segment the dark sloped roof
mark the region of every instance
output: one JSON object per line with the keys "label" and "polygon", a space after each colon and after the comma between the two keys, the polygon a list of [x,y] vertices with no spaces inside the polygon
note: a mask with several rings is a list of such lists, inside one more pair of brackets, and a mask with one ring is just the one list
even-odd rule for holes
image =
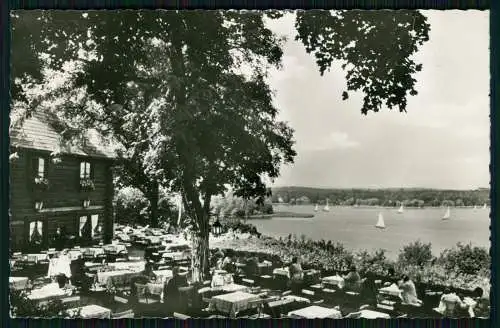
{"label": "dark sloped roof", "polygon": [[87,133],[83,145],[71,145],[63,144],[61,134],[57,132],[57,124],[54,124],[54,118],[49,114],[40,112],[36,112],[30,117],[25,119],[20,127],[11,127],[10,134],[10,145],[13,147],[26,148],[54,152],[58,151],[62,154],[80,155],[81,156],[107,158],[116,158],[116,152],[109,146],[105,145],[91,133]]}

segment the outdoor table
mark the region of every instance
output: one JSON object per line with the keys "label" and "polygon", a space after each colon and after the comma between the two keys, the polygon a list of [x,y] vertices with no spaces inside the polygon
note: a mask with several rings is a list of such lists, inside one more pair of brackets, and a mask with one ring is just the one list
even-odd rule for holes
{"label": "outdoor table", "polygon": [[295,302],[311,303],[311,301],[309,299],[302,297],[294,295],[287,295],[282,298],[287,299],[289,299]]}
{"label": "outdoor table", "polygon": [[20,290],[25,289],[28,287],[28,283],[29,281],[28,277],[9,277],[9,287],[15,290]]}
{"label": "outdoor table", "polygon": [[113,269],[117,271],[124,270],[128,270],[132,271],[137,272],[143,271],[145,268],[145,261],[134,262],[128,261],[126,262],[121,262],[109,263],[108,266]]}
{"label": "outdoor table", "polygon": [[32,262],[37,263],[41,261],[47,261],[49,260],[49,256],[46,252],[45,254],[41,253],[36,253],[38,254],[27,254],[26,260],[29,262]]}
{"label": "outdoor table", "polygon": [[389,314],[371,310],[361,310],[360,312],[360,316],[359,318],[373,319],[380,318],[386,319],[390,319],[390,315]]}
{"label": "outdoor table", "polygon": [[112,285],[113,286],[122,286],[126,285],[130,283],[132,278],[138,275],[138,273],[134,271],[128,270],[122,270],[118,271],[97,272],[97,282],[99,285],[106,286]]}
{"label": "outdoor table", "polygon": [[67,314],[73,315],[78,314],[78,311],[80,311],[79,315],[81,315],[78,317],[85,319],[93,318],[104,319],[110,319],[111,315],[111,310],[107,308],[97,305],[88,305],[82,307],[74,308],[67,310]]}
{"label": "outdoor table", "polygon": [[229,293],[239,291],[243,291],[245,292],[249,290],[249,288],[250,287],[233,283],[232,283],[221,286],[212,288],[212,290],[217,291],[221,291]]}
{"label": "outdoor table", "polygon": [[47,277],[53,277],[62,274],[69,278],[72,276],[71,271],[71,261],[69,257],[67,256],[62,256],[58,258],[54,258],[50,259],[49,264],[47,275]]}
{"label": "outdoor table", "polygon": [[57,283],[52,283],[41,288],[32,290],[30,294],[29,293],[28,298],[32,300],[42,302],[40,301],[45,301],[51,299],[60,298],[68,295],[69,292],[63,289],[59,288],[59,287]]}
{"label": "outdoor table", "polygon": [[85,249],[83,253],[84,254],[92,257],[96,257],[98,255],[104,254],[104,249],[99,247],[92,247]]}
{"label": "outdoor table", "polygon": [[173,273],[172,270],[165,269],[167,270],[157,270],[153,271],[157,277],[158,281],[159,282],[164,283],[168,282],[169,279],[173,277]]}
{"label": "outdoor table", "polygon": [[257,295],[239,291],[231,293],[214,296],[210,301],[209,308],[212,311],[217,311],[229,314],[229,316],[234,318],[240,312],[251,308],[254,301],[260,300],[260,297]]}
{"label": "outdoor table", "polygon": [[278,276],[276,275],[283,276],[289,277],[289,272],[288,268],[277,268],[273,270],[273,275]]}
{"label": "outdoor table", "polygon": [[342,276],[335,275],[335,276],[324,277],[322,280],[322,282],[324,285],[328,285],[335,286],[339,288],[343,288],[344,284],[344,278],[340,277]]}
{"label": "outdoor table", "polygon": [[83,255],[82,250],[69,250],[67,255],[71,261],[72,260],[78,259],[79,256]]}
{"label": "outdoor table", "polygon": [[394,284],[391,285],[386,287],[384,287],[379,289],[379,294],[391,296],[396,297],[402,297],[402,293],[400,289]]}
{"label": "outdoor table", "polygon": [[335,309],[318,306],[310,306],[305,308],[289,312],[287,316],[298,318],[313,319],[317,318],[319,319],[328,318],[339,319],[342,317],[341,312]]}

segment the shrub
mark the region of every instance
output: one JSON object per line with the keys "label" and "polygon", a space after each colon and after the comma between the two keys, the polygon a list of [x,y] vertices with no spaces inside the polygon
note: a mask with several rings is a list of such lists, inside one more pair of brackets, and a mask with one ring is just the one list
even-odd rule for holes
{"label": "shrub", "polygon": [[[27,291],[21,290],[10,290],[10,311],[11,317],[24,318],[42,318],[61,317],[67,309],[61,300],[52,300],[46,303],[41,304],[37,301],[29,299]],[[63,315],[67,317],[75,318],[81,315],[77,312],[70,315]]]}
{"label": "shrub", "polygon": [[267,203],[265,204],[261,207],[261,212],[264,214],[273,214],[274,212],[272,204]]}
{"label": "shrub", "polygon": [[139,223],[143,224],[146,220],[149,203],[148,201],[141,191],[135,188],[129,187],[125,187],[117,191],[114,199],[117,222],[124,223]]}
{"label": "shrub", "polygon": [[[122,223],[132,223],[146,224],[149,218],[150,212],[150,202],[139,189],[131,187],[125,187],[118,190],[115,195],[114,199],[115,215],[116,213],[117,222]],[[158,222],[167,222],[173,218],[177,219],[176,211],[171,203],[167,194],[161,192],[159,197],[157,210]]]}
{"label": "shrub", "polygon": [[422,267],[427,264],[434,259],[431,249],[431,243],[424,243],[419,240],[403,247],[398,257],[398,261],[401,266],[405,266],[412,265]]}
{"label": "shrub", "polygon": [[380,275],[385,274],[388,267],[388,261],[385,254],[385,250],[381,249],[371,253],[365,250],[358,252],[355,257],[354,263],[361,274],[370,273]]}
{"label": "shrub", "polygon": [[455,272],[459,274],[465,274],[476,275],[482,270],[489,270],[490,264],[490,257],[486,248],[474,247],[470,244],[466,244],[458,243],[455,248],[445,250],[440,254],[439,263],[443,265],[447,272]]}

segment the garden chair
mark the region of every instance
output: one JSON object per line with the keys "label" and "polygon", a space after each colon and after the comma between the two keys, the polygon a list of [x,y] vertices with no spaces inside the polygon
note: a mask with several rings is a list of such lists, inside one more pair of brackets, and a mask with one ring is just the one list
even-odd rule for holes
{"label": "garden chair", "polygon": [[135,289],[138,303],[147,304],[154,304],[159,302],[160,301],[149,296],[148,288],[147,284],[143,284],[135,282]]}

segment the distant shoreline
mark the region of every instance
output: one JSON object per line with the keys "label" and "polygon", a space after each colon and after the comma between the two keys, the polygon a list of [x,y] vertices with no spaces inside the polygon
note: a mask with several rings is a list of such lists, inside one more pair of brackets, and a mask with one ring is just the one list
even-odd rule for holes
{"label": "distant shoreline", "polygon": [[312,214],[305,213],[285,212],[279,211],[272,214],[258,214],[249,216],[248,219],[271,219],[275,217],[286,218],[312,218],[315,216]]}

